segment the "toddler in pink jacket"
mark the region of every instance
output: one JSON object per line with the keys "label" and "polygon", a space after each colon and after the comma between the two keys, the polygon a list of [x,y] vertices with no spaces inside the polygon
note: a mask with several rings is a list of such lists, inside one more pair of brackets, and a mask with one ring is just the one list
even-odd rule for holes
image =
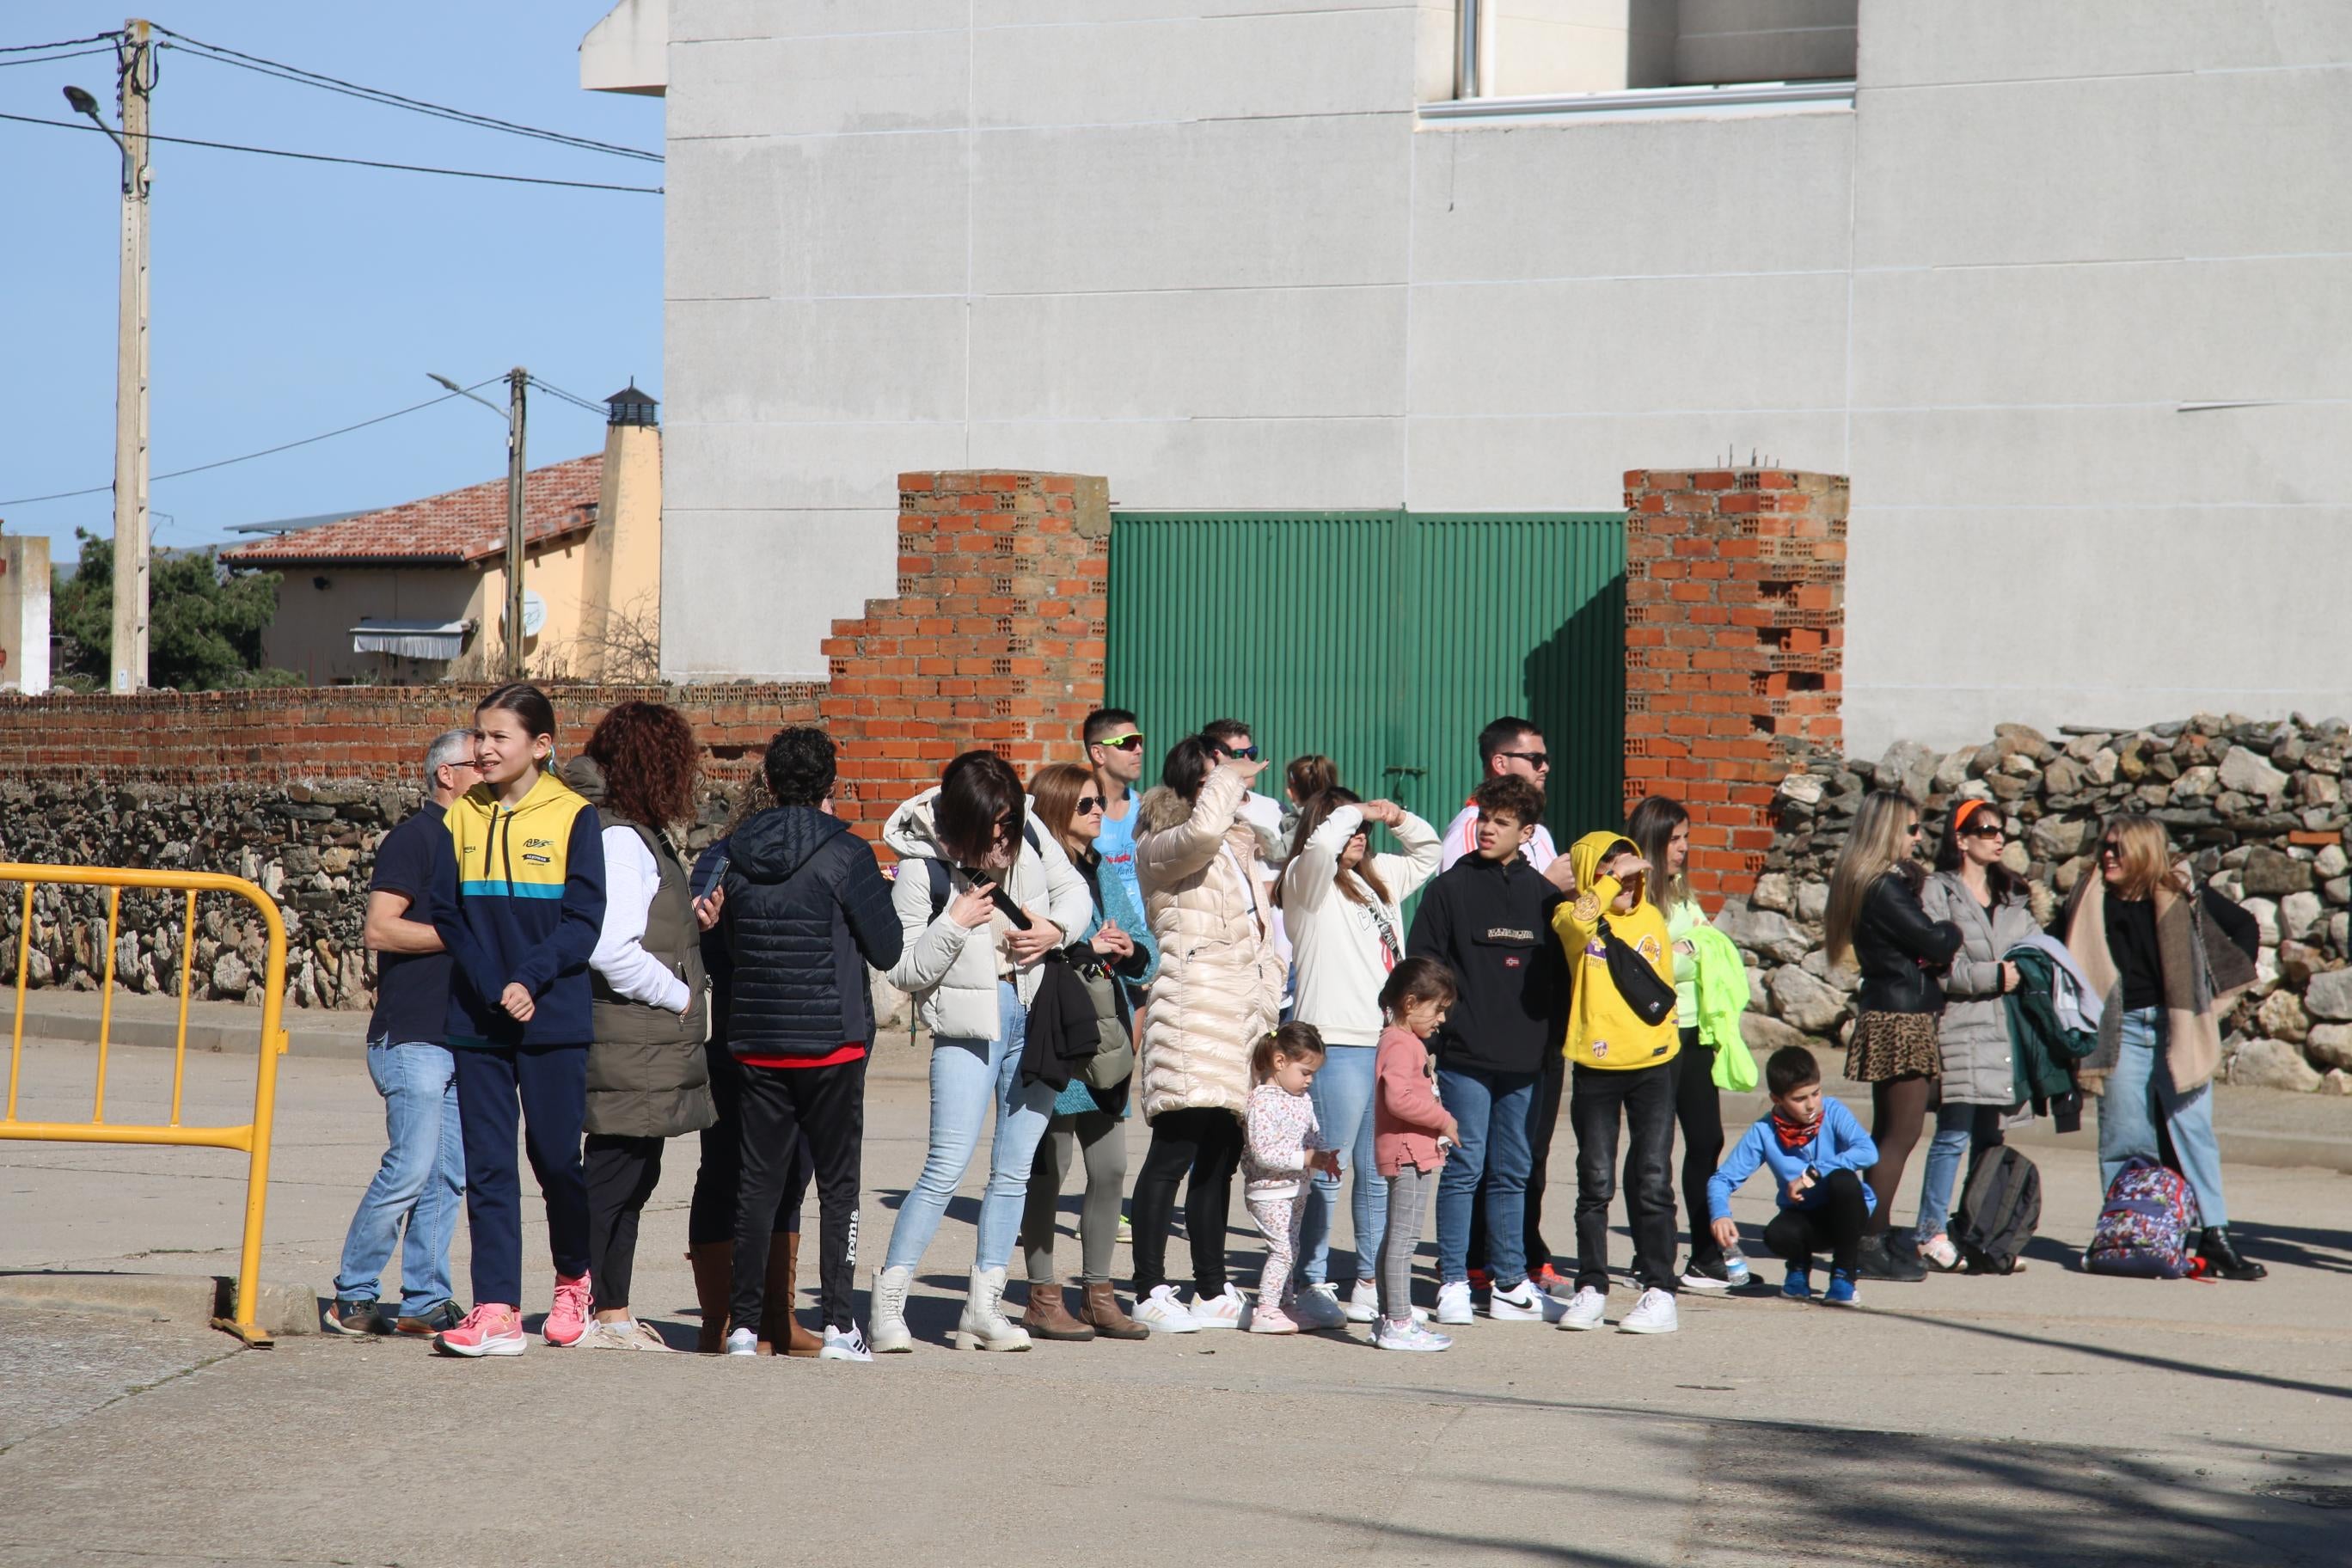
{"label": "toddler in pink jacket", "polygon": [[1450,1348],[1451,1339],[1415,1322],[1410,1295],[1412,1263],[1445,1151],[1456,1137],[1456,1123],[1439,1100],[1426,1044],[1456,997],[1453,971],[1434,959],[1415,956],[1399,964],[1391,973],[1379,999],[1387,1023],[1379,1041],[1375,1065],[1374,1139],[1377,1167],[1389,1181],[1389,1219],[1377,1258],[1381,1317],[1374,1326],[1373,1343],[1381,1349],[1434,1352]]}

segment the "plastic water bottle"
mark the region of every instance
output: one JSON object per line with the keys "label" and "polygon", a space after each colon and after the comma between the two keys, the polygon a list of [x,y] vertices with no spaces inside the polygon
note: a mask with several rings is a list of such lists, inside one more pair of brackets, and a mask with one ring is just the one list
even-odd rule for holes
{"label": "plastic water bottle", "polygon": [[1751,1268],[1740,1249],[1736,1246],[1726,1250],[1724,1262],[1730,1287],[1735,1289],[1746,1288],[1751,1281]]}

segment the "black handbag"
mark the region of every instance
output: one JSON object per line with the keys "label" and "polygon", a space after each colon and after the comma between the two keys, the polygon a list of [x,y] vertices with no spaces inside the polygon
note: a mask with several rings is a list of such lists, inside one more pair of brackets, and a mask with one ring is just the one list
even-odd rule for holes
{"label": "black handbag", "polygon": [[1675,1015],[1678,997],[1673,985],[1659,977],[1654,968],[1637,950],[1616,935],[1605,917],[1599,921],[1598,933],[1604,946],[1606,966],[1613,986],[1645,1025],[1655,1026]]}

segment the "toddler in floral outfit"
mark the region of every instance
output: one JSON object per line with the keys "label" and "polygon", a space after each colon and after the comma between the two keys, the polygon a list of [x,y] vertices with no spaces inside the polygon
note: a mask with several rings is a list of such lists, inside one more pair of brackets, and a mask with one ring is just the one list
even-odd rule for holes
{"label": "toddler in floral outfit", "polygon": [[1247,1101],[1244,1167],[1246,1207],[1265,1238],[1267,1252],[1248,1330],[1259,1333],[1297,1333],[1300,1327],[1289,1311],[1297,1298],[1295,1269],[1309,1169],[1318,1166],[1336,1173],[1339,1155],[1323,1144],[1308,1089],[1327,1053],[1314,1027],[1292,1022],[1264,1037],[1252,1055],[1255,1087]]}

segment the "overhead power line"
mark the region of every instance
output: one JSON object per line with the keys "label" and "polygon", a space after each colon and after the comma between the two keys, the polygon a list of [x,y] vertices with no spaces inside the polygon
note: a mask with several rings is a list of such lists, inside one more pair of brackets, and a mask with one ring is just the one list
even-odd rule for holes
{"label": "overhead power line", "polygon": [[0,68],[51,63],[98,55],[113,55],[116,51],[110,45],[94,47],[80,48],[59,54],[33,56],[29,55],[0,59]]}
{"label": "overhead power line", "polygon": [[[333,430],[246,454],[154,476],[150,482],[158,482],[242,463],[322,441],[420,411],[461,395],[453,392],[394,411]],[[64,492],[0,500],[0,507],[23,505],[108,492],[112,489],[111,483]],[[471,392],[504,378],[493,376],[465,390]]]}
{"label": "overhead power line", "polygon": [[300,84],[462,123],[585,150],[658,163],[663,161],[661,153],[538,127],[530,126],[366,86],[255,55],[204,42],[159,26],[153,30],[174,41],[184,53],[197,51],[191,56]]}
{"label": "overhead power line", "polygon": [[13,46],[0,46],[0,54],[14,54],[63,47],[118,39],[123,35],[119,31],[96,34],[82,37],[42,43]]}
{"label": "overhead power line", "polygon": [[[412,164],[149,133],[145,141],[328,163],[566,188],[660,195],[665,193],[662,186],[637,186]],[[105,127],[0,112],[0,120],[102,134]]]}
{"label": "overhead power line", "polygon": [[534,374],[530,377],[530,384],[562,400],[601,416],[609,416],[611,410],[606,405],[578,395],[547,382]]}

